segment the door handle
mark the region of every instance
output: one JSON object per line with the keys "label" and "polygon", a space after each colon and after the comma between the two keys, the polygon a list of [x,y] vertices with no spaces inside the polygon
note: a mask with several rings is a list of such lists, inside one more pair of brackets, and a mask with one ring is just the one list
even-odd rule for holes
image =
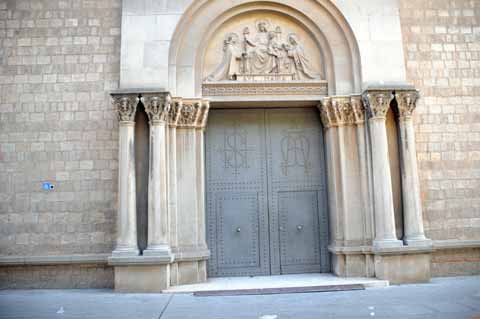
{"label": "door handle", "polygon": [[239,226],[236,230],[237,233],[240,233],[241,232],[241,228]]}
{"label": "door handle", "polygon": [[302,231],[303,230],[303,226],[302,225],[298,225],[297,228],[298,231]]}

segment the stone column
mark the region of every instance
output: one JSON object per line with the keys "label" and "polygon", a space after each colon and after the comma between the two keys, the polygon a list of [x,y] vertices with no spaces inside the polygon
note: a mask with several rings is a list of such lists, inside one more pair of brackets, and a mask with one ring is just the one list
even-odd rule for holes
{"label": "stone column", "polygon": [[397,91],[395,97],[398,104],[399,116],[400,145],[401,161],[402,189],[404,224],[404,240],[407,245],[412,246],[427,246],[431,245],[431,241],[425,237],[423,224],[422,207],[420,195],[420,188],[417,165],[415,137],[412,114],[416,107],[416,102],[419,97],[418,91],[413,90],[408,91]]}
{"label": "stone column", "polygon": [[373,226],[374,222],[372,213],[370,197],[369,180],[367,154],[367,149],[365,125],[365,109],[361,95],[353,95],[351,99],[352,110],[354,118],[354,122],[356,129],[356,136],[358,148],[360,177],[361,181],[362,204],[364,209],[364,244],[368,245],[371,244],[371,240],[373,235]]}
{"label": "stone column", "polygon": [[117,218],[117,227],[116,248],[112,253],[112,257],[126,257],[135,256],[139,254],[137,238],[136,201],[135,157],[134,136],[135,123],[134,121],[137,107],[139,100],[136,95],[113,95],[114,105],[118,112],[119,122],[119,189],[118,193],[119,199]]}
{"label": "stone column", "polygon": [[388,146],[386,127],[386,114],[394,97],[391,91],[368,91],[363,94],[363,99],[369,115],[369,128],[372,154],[373,172],[373,181],[375,228],[375,239],[373,243],[374,248],[385,248],[402,246],[402,242],[397,239],[396,235],[390,167],[389,161]]}
{"label": "stone column", "polygon": [[145,95],[142,99],[147,114],[149,118],[150,128],[150,151],[149,170],[148,193],[148,246],[142,255],[149,256],[163,257],[170,261],[173,259],[168,241],[168,204],[167,173],[166,134],[168,113],[171,106],[171,97],[167,93],[155,95]]}

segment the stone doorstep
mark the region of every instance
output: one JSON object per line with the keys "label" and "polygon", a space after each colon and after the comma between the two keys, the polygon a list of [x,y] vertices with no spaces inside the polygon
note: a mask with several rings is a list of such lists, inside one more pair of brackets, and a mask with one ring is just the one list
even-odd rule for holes
{"label": "stone doorstep", "polygon": [[181,293],[209,292],[226,291],[233,291],[287,288],[316,288],[336,286],[340,288],[343,286],[346,288],[353,285],[360,285],[365,288],[382,287],[390,286],[388,280],[382,280],[374,278],[344,278],[338,277],[332,274],[317,274],[305,274],[291,275],[269,276],[247,277],[233,277],[209,278],[206,283],[187,285],[174,286],[161,292],[166,293],[174,294]]}

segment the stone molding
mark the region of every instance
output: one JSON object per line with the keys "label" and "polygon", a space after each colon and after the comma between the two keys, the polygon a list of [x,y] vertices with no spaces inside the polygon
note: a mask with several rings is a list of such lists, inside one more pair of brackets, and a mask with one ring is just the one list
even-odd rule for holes
{"label": "stone molding", "polygon": [[168,119],[168,115],[170,111],[171,107],[172,101],[170,94],[166,93],[160,94],[146,94],[141,96],[140,100],[144,104],[145,110],[149,118],[150,123],[153,124],[157,122],[166,122]]}
{"label": "stone molding", "polygon": [[292,81],[252,82],[247,82],[225,81],[211,83],[207,82],[202,84],[202,91],[204,96],[211,97],[246,96],[284,96],[288,95],[301,96],[324,96],[328,95],[328,85],[326,81]]}
{"label": "stone molding", "polygon": [[108,259],[112,254],[90,254],[88,255],[69,255],[47,256],[0,256],[0,266],[23,266],[52,265],[75,264],[106,264]]}
{"label": "stone molding", "polygon": [[345,96],[327,97],[321,100],[319,107],[322,122],[325,129],[333,127],[353,125],[358,125],[364,123],[365,119],[365,109],[361,97],[357,95]]}
{"label": "stone molding", "polygon": [[379,119],[386,120],[386,115],[390,107],[390,103],[394,98],[392,91],[388,90],[367,90],[362,96],[363,101],[370,119]]}
{"label": "stone molding", "polygon": [[409,90],[405,91],[395,91],[395,97],[398,105],[399,115],[400,118],[410,118],[416,108],[416,103],[419,99],[420,95],[418,90]]}
{"label": "stone molding", "polygon": [[140,100],[139,95],[135,94],[112,94],[113,104],[118,114],[118,118],[120,122],[134,122],[137,108],[138,104]]}

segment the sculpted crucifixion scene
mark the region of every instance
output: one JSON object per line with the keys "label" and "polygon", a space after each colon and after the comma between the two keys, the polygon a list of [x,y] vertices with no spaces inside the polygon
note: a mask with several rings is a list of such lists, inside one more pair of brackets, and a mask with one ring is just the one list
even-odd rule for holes
{"label": "sculpted crucifixion scene", "polygon": [[272,80],[299,80],[304,81],[321,80],[322,77],[319,72],[314,69],[310,60],[302,45],[300,37],[295,33],[283,34],[283,30],[280,26],[272,27],[268,20],[258,20],[255,24],[255,32],[252,31],[250,26],[245,26],[241,36],[234,32],[227,33],[224,39],[223,48],[223,57],[220,63],[211,74],[207,76],[206,81],[246,81],[261,80],[265,81]]}

